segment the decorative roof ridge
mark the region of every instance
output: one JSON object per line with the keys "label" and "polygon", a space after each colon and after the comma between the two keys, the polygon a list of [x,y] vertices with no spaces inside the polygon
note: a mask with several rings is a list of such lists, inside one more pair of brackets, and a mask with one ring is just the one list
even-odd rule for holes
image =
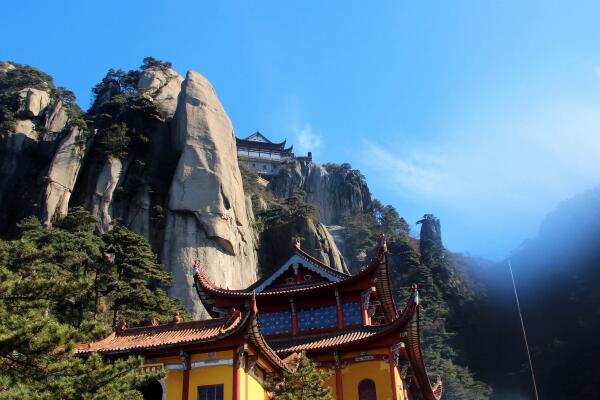
{"label": "decorative roof ridge", "polygon": [[[244,138],[238,138],[236,135],[235,138],[238,141],[248,142],[262,144],[267,144],[271,145],[284,147],[288,139],[284,139],[284,141],[277,143],[273,142],[269,139],[263,134],[259,131],[257,131],[253,133]],[[256,141],[250,140],[251,137],[257,135],[258,135],[263,138],[267,142]]]}
{"label": "decorative roof ridge", "polygon": [[121,330],[116,333],[117,336],[126,336],[129,334],[136,334],[153,331],[155,332],[160,331],[178,330],[187,329],[195,327],[211,327],[220,325],[232,318],[229,316],[224,317],[214,318],[209,319],[185,321],[177,323],[173,322],[157,325],[150,325],[128,328],[125,330]]}
{"label": "decorative roof ridge", "polygon": [[405,340],[407,345],[406,349],[412,370],[416,379],[417,383],[425,400],[440,400],[442,396],[443,388],[442,378],[438,376],[436,382],[432,386],[425,364],[421,346],[420,330],[419,301],[417,285],[413,284],[411,287],[412,291],[411,297],[411,301],[415,308],[414,312],[411,319],[408,324],[408,331]]}
{"label": "decorative roof ridge", "polygon": [[258,317],[258,313],[259,313],[256,301],[256,296],[254,292],[251,299],[250,311],[247,315],[251,315],[251,319],[249,327],[249,338],[252,343],[261,349],[265,357],[269,359],[273,364],[285,371],[291,371],[291,369],[276,353],[269,345],[262,334]]}
{"label": "decorative roof ridge", "polygon": [[[377,271],[386,252],[380,250],[371,262],[361,271],[355,275],[344,275],[344,279],[336,282],[325,282],[309,286],[297,287],[293,286],[288,288],[278,289],[256,293],[256,297],[263,297],[281,294],[289,295],[313,289],[320,289],[339,286],[361,279]],[[203,272],[197,265],[194,270],[194,278],[196,282],[196,288],[203,303],[210,313],[212,309],[212,305],[205,301],[201,293],[204,290],[210,294],[225,296],[230,296],[242,298],[248,298],[253,294],[248,290],[255,288],[256,284],[251,285],[248,289],[226,289],[217,287]],[[337,271],[338,275],[343,273]]]}
{"label": "decorative roof ridge", "polygon": [[[212,343],[229,337],[239,332],[245,328],[251,320],[252,311],[245,312],[243,315],[239,312],[229,317],[218,318],[210,320],[200,320],[146,327],[123,331],[121,335],[113,332],[106,338],[100,341],[93,343],[85,343],[78,346],[75,350],[76,353],[83,354],[99,351],[107,354],[112,353],[122,353],[128,351],[135,351],[142,352],[150,349],[175,347],[185,345],[191,345],[195,343]],[[102,346],[110,343],[116,339],[137,334],[166,333],[164,332],[183,330],[192,328],[196,326],[200,328],[210,328],[214,329],[223,324],[228,324],[225,328],[221,327],[216,335],[201,339],[179,339],[161,344],[143,345],[130,345],[129,348],[111,349],[102,350]],[[219,322],[213,325],[206,323],[211,321]]]}
{"label": "decorative roof ridge", "polygon": [[298,241],[294,247],[294,253],[299,256],[316,265],[322,268],[327,272],[337,276],[341,278],[348,278],[352,275],[339,271],[330,267],[321,261],[312,256],[300,248]]}
{"label": "decorative roof ridge", "polygon": [[376,278],[374,282],[378,292],[382,296],[384,297],[383,306],[386,317],[389,321],[391,321],[398,317],[397,307],[396,306],[393,298],[393,294],[389,277],[389,269],[387,253],[388,253],[385,235],[382,233],[379,239],[376,259],[379,260],[377,269],[376,270]]}
{"label": "decorative roof ridge", "polygon": [[76,353],[80,351],[93,351],[94,348],[98,348],[107,343],[110,343],[116,336],[116,332],[112,331],[108,336],[96,342],[81,343],[76,345],[74,350],[75,352]]}

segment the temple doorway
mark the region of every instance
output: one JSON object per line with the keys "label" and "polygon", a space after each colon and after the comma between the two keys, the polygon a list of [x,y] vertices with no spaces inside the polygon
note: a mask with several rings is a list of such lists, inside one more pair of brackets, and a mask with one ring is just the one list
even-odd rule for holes
{"label": "temple doorway", "polygon": [[155,379],[142,386],[139,390],[142,394],[144,400],[163,400],[163,388],[161,384],[158,380]]}
{"label": "temple doorway", "polygon": [[377,400],[376,391],[376,387],[374,381],[370,379],[363,379],[359,384],[358,388],[359,396],[358,395],[359,400]]}

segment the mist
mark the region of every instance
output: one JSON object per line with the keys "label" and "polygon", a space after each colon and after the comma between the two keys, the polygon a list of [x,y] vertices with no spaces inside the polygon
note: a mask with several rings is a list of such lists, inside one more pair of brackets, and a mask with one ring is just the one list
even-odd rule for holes
{"label": "mist", "polygon": [[365,137],[360,165],[374,189],[374,193],[384,192],[384,201],[394,203],[409,222],[414,223],[424,212],[433,212],[442,219],[445,246],[454,251],[464,252],[499,260],[507,257],[526,240],[535,237],[545,216],[552,212],[561,202],[598,185],[600,180],[596,172],[600,170],[600,104],[555,104],[535,109],[513,110],[497,110],[476,120],[453,122],[442,132],[424,140],[418,136],[398,133],[394,143],[383,145]]}

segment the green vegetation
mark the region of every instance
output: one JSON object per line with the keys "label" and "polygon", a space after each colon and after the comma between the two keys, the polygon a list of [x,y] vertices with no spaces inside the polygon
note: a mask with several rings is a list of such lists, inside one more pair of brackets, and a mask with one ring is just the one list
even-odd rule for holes
{"label": "green vegetation", "polygon": [[318,210],[315,206],[304,201],[305,193],[301,191],[297,191],[290,197],[285,200],[283,204],[273,204],[266,210],[258,213],[256,217],[256,224],[265,230],[275,226],[283,225],[294,221],[301,218],[317,221]]}
{"label": "green vegetation", "polygon": [[[457,332],[449,328],[463,325],[466,316],[460,311],[474,302],[477,291],[472,282],[457,265],[455,258],[441,246],[428,239],[427,243],[421,243],[421,256],[406,242],[399,245],[393,243],[389,245],[394,270],[392,274],[393,286],[397,288],[402,287],[404,293],[409,293],[407,285],[413,282],[418,284],[421,303],[420,311],[423,346],[428,369],[431,373],[444,376],[444,398],[452,400],[465,399],[488,399],[491,395],[491,388],[483,382],[477,381],[467,368],[456,363],[461,353],[461,347],[457,340]],[[398,305],[402,306],[406,300],[398,295],[396,299]]]}
{"label": "green vegetation", "polygon": [[325,381],[332,375],[330,371],[318,368],[303,352],[296,360],[297,368],[292,372],[285,373],[284,377],[284,381],[278,384],[271,383],[268,388],[273,394],[273,399],[278,400],[332,400],[333,396],[330,389],[325,386]]}
{"label": "green vegetation", "polygon": [[63,104],[71,123],[79,126],[85,129],[86,125],[82,117],[83,113],[79,106],[75,102],[75,96],[73,92],[62,87],[56,87],[51,76],[32,67],[11,62],[13,69],[7,69],[3,72],[0,72],[0,135],[10,132],[14,127],[19,106],[19,91],[26,88],[32,88],[46,91],[50,94],[50,99],[54,102],[60,100]]}
{"label": "green vegetation", "polygon": [[28,218],[18,225],[22,234],[14,241],[0,241],[0,391],[3,399],[138,399],[142,396],[134,389],[155,376],[140,374],[136,369],[141,365],[142,359],[133,357],[105,365],[99,356],[94,355],[84,359],[73,356],[73,346],[79,342],[99,339],[107,334],[116,318],[126,318],[130,324],[147,323],[153,316],[165,321],[170,320],[175,310],[183,310],[180,304],[168,297],[162,286],[168,283],[170,278],[160,267],[144,239],[122,227],[116,226],[110,233],[100,236],[93,233],[98,228],[98,220],[83,209],[75,208],[52,228],[44,229],[36,218]]}
{"label": "green vegetation", "polygon": [[457,361],[461,355],[460,345],[456,339],[457,332],[449,327],[460,326],[462,321],[469,316],[460,314],[460,310],[475,301],[476,289],[471,281],[457,264],[456,258],[437,243],[431,240],[417,245],[417,241],[409,236],[409,226],[392,205],[385,206],[375,198],[368,213],[348,214],[344,216],[344,240],[353,271],[358,271],[367,262],[380,234],[385,234],[388,242],[390,270],[390,278],[395,289],[395,302],[400,309],[405,304],[407,295],[410,291],[409,286],[413,282],[418,284],[421,301],[422,340],[428,368],[432,374],[443,376],[445,384],[444,399],[489,399],[492,391],[489,386],[475,379],[472,373],[466,367],[459,365]]}
{"label": "green vegetation", "polygon": [[368,212],[360,213],[346,213],[343,217],[343,225],[345,228],[343,232],[343,236],[346,247],[350,253],[349,256],[351,263],[350,268],[357,272],[363,265],[365,260],[364,255],[373,248],[379,237],[383,233],[389,241],[393,241],[407,238],[409,233],[409,227],[406,221],[401,217],[393,206],[389,205],[385,206],[378,200],[374,199]]}

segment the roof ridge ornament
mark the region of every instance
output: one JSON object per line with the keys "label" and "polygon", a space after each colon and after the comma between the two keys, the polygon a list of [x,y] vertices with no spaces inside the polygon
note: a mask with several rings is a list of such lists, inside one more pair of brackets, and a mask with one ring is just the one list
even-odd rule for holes
{"label": "roof ridge ornament", "polygon": [[302,250],[301,249],[301,241],[298,237],[297,239],[296,237],[294,245],[296,249]]}
{"label": "roof ridge ornament", "polygon": [[387,253],[387,242],[384,233],[381,233],[379,238],[378,249],[380,252]]}
{"label": "roof ridge ornament", "polygon": [[413,304],[418,305],[419,303],[419,298],[418,287],[416,283],[413,283],[411,286],[411,291],[410,300]]}
{"label": "roof ridge ornament", "polygon": [[195,259],[194,263],[194,267],[193,267],[195,276],[196,275],[200,275],[201,267],[202,267],[201,263],[199,259]]}
{"label": "roof ridge ornament", "polygon": [[119,333],[122,333],[126,331],[127,329],[127,323],[125,319],[121,319],[119,325],[116,330],[118,334]]}

